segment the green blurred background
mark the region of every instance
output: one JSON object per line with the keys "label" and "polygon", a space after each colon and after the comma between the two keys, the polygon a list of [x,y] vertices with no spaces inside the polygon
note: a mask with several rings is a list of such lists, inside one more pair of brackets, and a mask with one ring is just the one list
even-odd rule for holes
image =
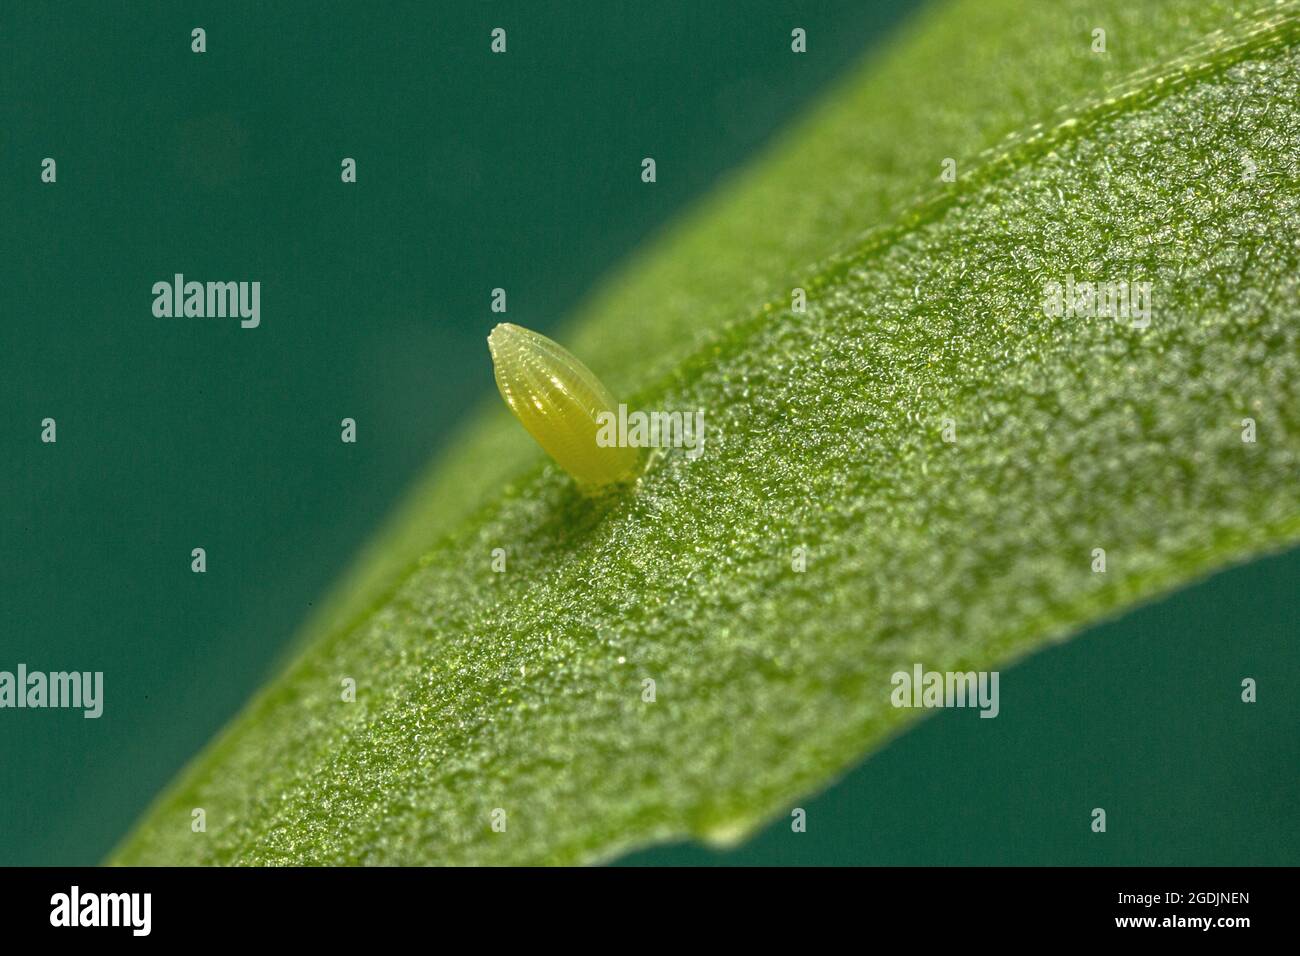
{"label": "green blurred background", "polygon": [[[507,288],[512,321],[551,329],[610,267],[716,182],[908,16],[915,2],[757,1],[721,6],[674,0],[659,3],[329,4],[133,4],[122,13],[91,2],[0,12],[0,440],[4,449],[0,513],[0,669],[104,670],[106,711],[98,721],[67,711],[0,711],[0,864],[96,863],[155,794],[270,674],[298,625],[466,412],[493,392],[485,345],[492,288]],[[932,717],[806,806],[810,830],[795,837],[782,822],[735,854],[675,846],[635,855],[629,862],[1296,862],[1295,782],[1299,768],[1295,586],[1300,560],[1294,553],[1233,571],[1007,671],[998,721],[954,711]],[[154,319],[151,286],[179,271],[191,279],[261,281],[262,327],[243,331],[233,319]],[[1111,832],[1095,838],[1086,827],[1092,806],[1107,806]],[[1240,704],[1237,675],[1260,679],[1260,703]],[[789,54],[791,27],[808,29],[809,54]],[[508,29],[509,53],[489,54],[489,30]],[[640,184],[640,159],[657,158],[658,184]],[[59,443],[40,444],[39,422],[57,418]],[[358,420],[358,444],[338,441],[342,417]],[[208,573],[190,573],[191,548],[207,548]],[[38,180],[43,157],[58,160],[58,184]],[[340,183],[342,157],[357,159],[358,183]],[[206,28],[208,52],[190,52],[192,27]]]}

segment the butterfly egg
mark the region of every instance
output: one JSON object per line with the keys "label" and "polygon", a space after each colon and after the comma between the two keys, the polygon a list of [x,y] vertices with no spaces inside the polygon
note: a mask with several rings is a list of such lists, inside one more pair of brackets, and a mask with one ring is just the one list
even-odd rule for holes
{"label": "butterfly egg", "polygon": [[509,409],[544,450],[583,487],[596,488],[630,479],[638,469],[641,457],[636,447],[603,446],[597,441],[603,415],[617,416],[617,404],[609,391],[580,360],[549,338],[511,323],[497,324],[488,339],[497,386]]}

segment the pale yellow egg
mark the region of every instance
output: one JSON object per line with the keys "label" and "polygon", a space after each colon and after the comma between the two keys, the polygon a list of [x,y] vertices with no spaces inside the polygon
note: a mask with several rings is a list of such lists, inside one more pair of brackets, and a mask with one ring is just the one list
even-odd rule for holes
{"label": "pale yellow egg", "polygon": [[544,450],[581,485],[595,489],[632,478],[640,468],[641,454],[637,448],[600,444],[601,416],[616,415],[618,405],[609,391],[580,360],[549,338],[511,323],[496,325],[488,339],[498,389],[511,411]]}

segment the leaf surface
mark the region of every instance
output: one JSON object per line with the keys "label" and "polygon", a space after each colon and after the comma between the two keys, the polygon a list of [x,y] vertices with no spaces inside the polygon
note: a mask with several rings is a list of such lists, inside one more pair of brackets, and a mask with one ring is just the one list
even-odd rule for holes
{"label": "leaf surface", "polygon": [[[809,117],[598,292],[563,341],[635,408],[705,411],[705,453],[662,455],[630,494],[586,500],[501,411],[486,413],[420,488],[310,629],[300,655],[162,797],[113,858],[122,863],[569,863],[602,860],[634,846],[685,836],[731,842],[859,760],[918,714],[889,703],[895,670],[987,670],[1229,563],[1294,543],[1300,534],[1297,267],[1300,263],[1300,19],[1294,2],[1245,11],[1214,3],[954,3],[930,11],[884,59],[866,64]],[[1047,314],[1046,289],[1073,281],[1150,283],[1150,322]],[[1107,54],[1090,53],[1093,26],[1107,28]],[[191,834],[189,810],[207,810],[208,833]],[[938,181],[945,157],[958,160],[957,183]],[[807,312],[790,312],[792,287],[808,291]],[[343,677],[357,680],[356,703],[339,700]],[[491,572],[492,549],[506,549],[507,573]],[[1092,572],[1095,548],[1107,552],[1107,573]],[[793,570],[795,548],[807,548],[807,571]],[[1242,442],[1245,418],[1256,422],[1257,441]],[[490,826],[496,808],[506,811],[506,833]]]}

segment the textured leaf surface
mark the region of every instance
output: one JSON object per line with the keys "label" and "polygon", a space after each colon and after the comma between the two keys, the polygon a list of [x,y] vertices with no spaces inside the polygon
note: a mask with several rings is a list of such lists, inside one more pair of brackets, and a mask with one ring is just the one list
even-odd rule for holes
{"label": "textured leaf surface", "polygon": [[[811,119],[603,290],[564,341],[637,408],[705,409],[709,429],[703,457],[664,456],[630,494],[590,502],[495,412],[451,454],[314,627],[302,654],[190,768],[117,853],[123,863],[584,862],[672,836],[733,840],[859,759],[916,713],[889,706],[889,674],[919,661],[937,670],[990,668],[1195,576],[1300,538],[1297,266],[1300,262],[1300,27],[1294,2],[1245,11],[1204,3],[961,3],[934,10],[890,56],[853,78]],[[1043,314],[1045,281],[1151,281],[1151,326]],[[1107,27],[1109,55],[1089,55],[1089,31]],[[808,289],[808,313],[789,314],[789,289]],[[938,183],[940,159],[958,159],[958,183]],[[189,808],[207,809],[208,833],[190,834]],[[357,679],[357,703],[339,702],[342,677]],[[791,571],[794,547],[809,548],[808,572]],[[509,552],[508,573],[490,572],[495,547]],[[1090,553],[1106,548],[1108,573],[1091,573]],[[506,809],[508,832],[491,832],[489,813]],[[1241,442],[1244,417],[1257,421],[1259,441]],[[657,702],[642,703],[642,679],[656,680]],[[942,419],[956,422],[957,443],[941,440]]]}

